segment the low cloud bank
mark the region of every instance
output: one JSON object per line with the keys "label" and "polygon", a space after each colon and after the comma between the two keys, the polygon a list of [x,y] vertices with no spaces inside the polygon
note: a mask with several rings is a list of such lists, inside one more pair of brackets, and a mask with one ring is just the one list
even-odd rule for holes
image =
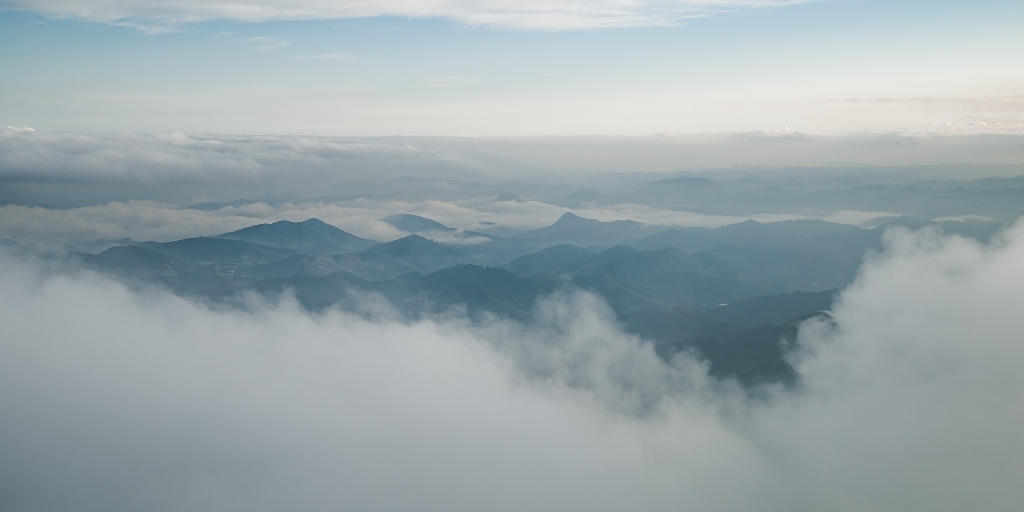
{"label": "low cloud bank", "polygon": [[[664,210],[642,205],[623,204],[600,207],[571,209],[537,201],[495,201],[493,197],[479,199],[448,201],[412,201],[357,199],[335,203],[303,202],[270,205],[263,203],[209,210],[182,209],[173,204],[144,201],[113,202],[102,205],[60,209],[14,205],[0,205],[0,236],[34,247],[98,250],[107,246],[99,244],[93,249],[88,246],[97,241],[113,241],[127,238],[138,241],[169,241],[198,236],[213,236],[258,224],[286,220],[299,222],[312,218],[317,218],[358,236],[382,242],[391,241],[409,234],[380,220],[393,213],[411,213],[426,217],[456,229],[484,231],[497,225],[514,230],[528,230],[550,225],[567,212],[572,211],[583,217],[604,221],[629,220],[655,225],[714,228],[751,219],[763,222],[808,218],[802,215],[788,214],[769,214],[741,216],[710,215],[681,211]],[[891,214],[872,212],[841,211],[821,218],[830,221],[864,226],[866,221]],[[434,233],[430,238],[445,242],[466,243],[465,239],[446,239],[444,233]]]}
{"label": "low cloud bank", "polygon": [[[682,169],[708,169],[708,176],[731,175],[714,170],[738,166],[738,172],[782,166],[798,166],[776,171],[777,177],[818,180],[841,174],[845,180],[859,176],[878,183],[1020,175],[1024,166],[1022,135],[920,136],[886,134],[858,134],[843,136],[730,134],[659,137],[362,137],[254,135],[215,135],[49,132],[0,128],[0,204],[83,206],[142,199],[186,205],[197,201],[226,201],[268,193],[293,193],[308,197],[353,193],[334,186],[342,182],[363,181],[381,182],[409,175],[430,181],[461,180],[473,182],[532,181],[550,183],[554,175],[567,182],[604,173],[618,173],[582,186],[619,194],[665,176],[634,174],[648,172],[669,173]],[[897,169],[871,169],[891,165],[922,166]],[[810,171],[799,166],[833,166]],[[835,162],[849,162],[848,167],[834,167]],[[974,162],[949,166],[948,162]]]}
{"label": "low cloud bank", "polygon": [[744,397],[735,386],[708,380],[698,362],[684,358],[665,365],[647,347],[617,328],[608,309],[590,295],[553,296],[540,303],[536,322],[526,325],[498,321],[473,324],[461,319],[410,324],[365,320],[336,312],[313,317],[292,304],[254,306],[254,312],[211,309],[159,291],[138,292],[92,274],[48,275],[7,259],[0,267],[0,507],[4,510],[421,510],[826,510],[959,511],[968,509],[1009,510],[1024,500],[1018,480],[1024,468],[1024,447],[1018,437],[1024,422],[1024,328],[1019,315],[1024,302],[1024,225],[1019,224],[990,246],[932,232],[890,232],[885,253],[869,260],[855,283],[843,293],[833,312],[834,324],[810,322],[801,329],[796,364],[802,380],[797,390],[769,390],[758,399]]}

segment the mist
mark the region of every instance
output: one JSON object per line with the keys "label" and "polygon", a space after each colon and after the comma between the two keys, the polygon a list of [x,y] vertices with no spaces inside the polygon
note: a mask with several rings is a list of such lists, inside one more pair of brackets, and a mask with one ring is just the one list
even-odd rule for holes
{"label": "mist", "polygon": [[[626,137],[607,136],[573,137],[354,137],[258,135],[208,135],[177,132],[149,134],[27,131],[0,127],[0,203],[33,206],[81,207],[136,200],[148,200],[186,205],[198,201],[225,201],[264,194],[296,194],[312,197],[365,193],[344,182],[380,182],[412,175],[434,181],[457,180],[492,184],[506,182],[570,183],[607,172],[637,176],[629,184],[652,181],[642,173],[693,171],[705,173],[733,167],[746,171],[793,167],[787,175],[832,176],[848,180],[868,176],[876,182],[896,182],[929,179],[962,179],[967,171],[974,178],[1021,175],[1024,158],[1018,134],[916,135],[859,133],[847,135],[769,135],[761,133]],[[606,181],[616,191],[625,177]],[[880,166],[904,166],[900,169],[871,169]],[[586,185],[601,189],[599,182]]]}
{"label": "mist", "polygon": [[868,258],[854,283],[842,292],[828,318],[803,323],[792,362],[800,379],[794,387],[772,385],[754,390],[708,377],[704,363],[684,354],[664,363],[650,345],[622,331],[610,310],[598,297],[582,292],[558,292],[539,301],[531,321],[522,324],[493,317],[471,320],[459,314],[411,323],[399,321],[382,301],[363,301],[372,312],[358,316],[335,310],[312,315],[287,299],[274,304],[252,295],[244,309],[195,303],[157,288],[131,288],[96,273],[46,270],[41,264],[4,258],[0,270],[0,510],[483,510],[876,510],[913,511],[1010,510],[1024,500],[1018,477],[1024,469],[1024,388],[1021,308],[1024,303],[1024,225],[1018,223],[987,245],[934,231],[889,230],[882,252]]}

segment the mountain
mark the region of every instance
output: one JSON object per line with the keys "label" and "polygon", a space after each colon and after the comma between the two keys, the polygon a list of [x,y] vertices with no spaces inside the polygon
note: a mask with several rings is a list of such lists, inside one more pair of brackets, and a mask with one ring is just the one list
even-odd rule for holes
{"label": "mountain", "polygon": [[804,243],[793,242],[777,246],[752,243],[724,245],[710,250],[694,253],[693,256],[712,272],[718,275],[728,276],[741,282],[763,290],[767,293],[777,293],[801,290],[819,292],[843,287],[853,280],[866,249],[856,244],[851,244],[847,247],[810,242]]}
{"label": "mountain", "polygon": [[760,295],[762,291],[730,276],[717,275],[695,257],[673,248],[665,248],[655,251],[639,251],[627,246],[621,246],[596,254],[593,263],[582,267],[573,273],[572,281],[582,287],[593,290],[606,298],[618,312],[631,312],[650,307],[676,307],[699,308],[709,304],[727,303]]}
{"label": "mountain", "polygon": [[738,242],[753,240],[772,237],[792,236],[791,232],[777,225],[762,223],[752,220],[749,220],[738,223],[732,224],[722,226],[712,231],[710,235],[725,241]]}
{"label": "mountain", "polygon": [[673,247],[687,253],[691,253],[715,247],[725,243],[720,239],[715,237],[674,228],[671,228],[634,241],[623,242],[630,246],[642,250],[650,250]]}
{"label": "mountain", "polygon": [[834,235],[838,235],[855,232],[863,231],[863,229],[852,225],[829,222],[818,219],[797,219],[795,220],[787,220],[770,223],[767,225],[781,228],[784,232],[794,236],[807,237],[812,237]]}
{"label": "mountain", "polygon": [[676,208],[694,211],[694,207],[702,207],[707,204],[715,202],[721,194],[721,189],[716,183],[709,179],[701,177],[683,177],[671,179],[654,181],[643,186],[628,196],[626,202],[656,206],[664,208]]}
{"label": "mountain", "polygon": [[751,328],[766,324],[782,324],[792,319],[831,309],[837,290],[827,290],[820,292],[799,291],[781,294],[762,296],[721,306],[711,307],[704,310],[705,314],[717,320],[736,325],[742,328]]}
{"label": "mountain", "polygon": [[470,313],[487,312],[497,313],[512,318],[524,318],[530,313],[537,298],[554,290],[554,283],[527,278],[514,274],[504,269],[483,267],[475,265],[456,265],[425,276],[420,284],[428,293],[427,299],[429,308],[437,313],[455,305],[464,305]]}
{"label": "mountain", "polygon": [[291,250],[273,247],[268,247],[239,240],[203,237],[198,237],[163,243],[153,242],[143,242],[135,245],[159,253],[171,258],[192,263],[207,264],[218,263],[250,265],[262,264],[282,259],[295,252]]}
{"label": "mountain", "polygon": [[420,216],[409,214],[393,214],[382,219],[382,221],[402,231],[410,233],[420,233],[433,231],[453,232],[457,230],[444,225],[436,221]]}
{"label": "mountain", "polygon": [[596,254],[592,251],[568,244],[564,244],[546,248],[529,255],[522,256],[501,266],[509,271],[526,276],[539,276],[556,277],[562,273],[569,272],[592,261]]}
{"label": "mountain", "polygon": [[609,246],[626,239],[643,237],[665,229],[664,227],[650,226],[632,221],[617,221],[605,222],[580,217],[568,211],[552,225],[521,233],[516,237],[539,246],[547,246],[565,244],[570,244],[582,247],[591,246]]}
{"label": "mountain", "polygon": [[394,260],[405,263],[422,273],[428,273],[457,264],[470,262],[470,258],[463,253],[447,246],[427,239],[419,235],[414,234],[391,242],[377,245],[365,251],[387,257]]}
{"label": "mountain", "polygon": [[278,247],[308,253],[323,253],[334,254],[359,252],[377,244],[377,242],[358,237],[315,218],[300,222],[280,221],[269,224],[260,224],[216,236],[221,239],[239,240],[270,247]]}
{"label": "mountain", "polygon": [[610,200],[609,196],[604,195],[593,189],[584,189],[572,193],[555,204],[568,208],[581,208],[590,205],[604,204]]}
{"label": "mountain", "polygon": [[248,269],[247,274],[263,277],[287,277],[299,275],[324,276],[341,268],[330,256],[322,255],[296,254],[283,259],[264,264]]}
{"label": "mountain", "polygon": [[709,372],[713,377],[734,379],[747,386],[752,386],[776,382],[791,384],[795,382],[797,375],[787,359],[787,355],[791,351],[799,326],[804,322],[813,318],[831,322],[831,315],[824,312],[797,317],[780,325],[767,324],[744,331],[724,341],[702,338],[688,339],[676,342],[656,344],[655,349],[659,356],[668,359],[681,352],[689,352],[707,360],[710,365]]}
{"label": "mountain", "polygon": [[362,252],[364,253],[334,255],[332,258],[338,269],[348,272],[362,279],[373,281],[385,281],[402,275],[422,271],[410,263],[396,260],[384,255],[371,252]]}
{"label": "mountain", "polygon": [[316,310],[339,306],[354,311],[365,310],[366,294],[378,295],[387,299],[394,308],[412,318],[428,313],[439,314],[453,308],[463,308],[470,313],[489,312],[512,318],[525,318],[531,311],[538,296],[554,291],[554,284],[519,276],[502,269],[458,264],[427,275],[409,274],[384,281],[368,281],[343,270],[323,276],[297,275],[284,278],[269,278],[258,281],[253,288],[263,294],[276,296],[289,291],[294,293],[299,302],[309,309]]}
{"label": "mountain", "polygon": [[28,252],[28,249],[24,246],[12,240],[5,238],[0,237],[0,252],[6,252],[12,254],[20,254]]}
{"label": "mountain", "polygon": [[173,259],[161,253],[136,246],[115,246],[104,251],[86,260],[91,264],[105,269],[124,273],[139,274],[162,271],[172,266]]}

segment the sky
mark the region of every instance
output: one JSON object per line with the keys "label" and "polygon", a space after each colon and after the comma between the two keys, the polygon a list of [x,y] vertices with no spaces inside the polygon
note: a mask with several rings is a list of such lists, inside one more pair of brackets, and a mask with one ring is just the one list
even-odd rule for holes
{"label": "sky", "polygon": [[597,2],[394,1],[207,2],[0,0],[0,125],[56,131],[316,134],[351,136],[408,135],[434,136],[631,135],[754,132],[848,133],[861,131],[1024,132],[1024,4],[1012,1],[747,0],[607,1]]}

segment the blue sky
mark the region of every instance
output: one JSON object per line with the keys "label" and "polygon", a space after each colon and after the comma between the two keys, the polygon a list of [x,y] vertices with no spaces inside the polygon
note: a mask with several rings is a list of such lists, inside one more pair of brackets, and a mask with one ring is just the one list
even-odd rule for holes
{"label": "blue sky", "polygon": [[284,8],[271,1],[253,0],[242,14],[216,10],[218,2],[47,2],[0,2],[0,124],[48,130],[297,133],[344,135],[461,135],[636,134],[791,130],[826,132],[983,121],[1012,127],[1024,119],[1024,3],[1005,1],[904,1],[836,0],[750,7],[751,0],[738,0],[726,12],[694,10],[694,0],[659,2],[638,10],[574,12],[567,22],[565,12],[502,12],[503,2],[376,2],[368,13],[385,15],[348,18],[357,2],[295,2]]}

